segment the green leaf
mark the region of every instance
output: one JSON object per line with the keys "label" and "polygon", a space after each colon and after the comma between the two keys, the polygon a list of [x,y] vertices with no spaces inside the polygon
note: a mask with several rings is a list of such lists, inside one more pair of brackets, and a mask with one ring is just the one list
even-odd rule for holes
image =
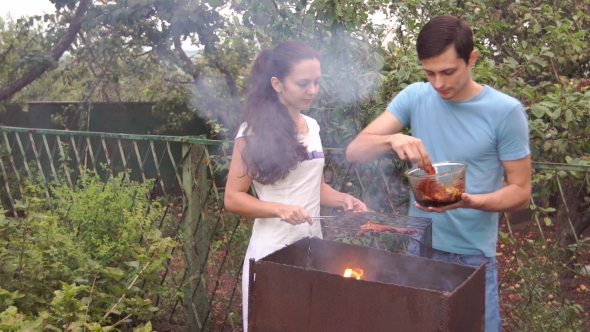
{"label": "green leaf", "polygon": [[18,268],[18,264],[14,263],[5,263],[3,266],[3,272],[7,273],[8,274],[15,272]]}
{"label": "green leaf", "polygon": [[560,108],[556,108],[553,112],[547,111],[547,113],[551,118],[555,120],[561,116],[561,110]]}
{"label": "green leaf", "polygon": [[508,65],[510,68],[514,68],[518,67],[519,64],[518,63],[515,58],[510,57],[505,60],[506,61],[508,61]]}
{"label": "green leaf", "polygon": [[66,330],[75,330],[83,326],[84,322],[80,321],[78,322],[73,322],[67,326]]}
{"label": "green leaf", "polygon": [[141,264],[145,264],[151,261],[152,260],[148,257],[144,255],[140,255],[140,256],[135,257]]}
{"label": "green leaf", "polygon": [[382,102],[381,93],[377,91],[373,94],[373,97],[376,103],[381,104]]}
{"label": "green leaf", "polygon": [[39,318],[33,321],[27,321],[23,322],[21,326],[20,325],[20,330],[24,332],[41,330],[39,328],[43,322],[45,320],[41,317],[39,317]]}
{"label": "green leaf", "polygon": [[409,19],[408,22],[408,31],[413,31],[415,26],[415,21],[413,19]]}
{"label": "green leaf", "polygon": [[62,329],[56,327],[56,326],[49,324],[48,324],[44,326],[44,329],[47,330],[52,330],[58,332],[62,331]]}
{"label": "green leaf", "polygon": [[25,202],[20,200],[16,200],[14,207],[14,208],[19,209],[28,209],[28,204]]}
{"label": "green leaf", "polygon": [[122,278],[124,275],[124,271],[118,268],[108,267],[107,266],[104,270],[105,273],[109,276],[118,280]]}
{"label": "green leaf", "polygon": [[534,25],[533,28],[534,32],[539,33],[541,31],[541,27],[538,23]]}
{"label": "green leaf", "polygon": [[39,219],[43,219],[47,216],[45,214],[37,213],[30,213],[29,216],[31,218]]}
{"label": "green leaf", "polygon": [[544,220],[546,226],[551,226],[552,222],[550,218],[549,217],[545,217]]}
{"label": "green leaf", "polygon": [[140,326],[138,327],[133,329],[133,332],[150,332],[152,331],[152,327],[151,320],[144,324],[146,325]]}
{"label": "green leaf", "polygon": [[125,288],[122,288],[117,285],[109,285],[108,288],[110,290],[115,294],[118,296],[130,294],[131,292],[132,291]]}
{"label": "green leaf", "polygon": [[538,104],[533,104],[531,108],[531,112],[538,118],[542,118],[545,114],[545,113],[549,111],[550,110],[546,107],[542,105],[537,103]]}
{"label": "green leaf", "polygon": [[212,7],[216,7],[220,5],[220,4],[224,2],[221,0],[208,0],[207,3]]}
{"label": "green leaf", "polygon": [[158,282],[162,280],[163,279],[159,276],[151,274],[145,274],[141,276],[141,280],[142,279],[150,281],[154,281]]}
{"label": "green leaf", "polygon": [[571,122],[575,120],[574,114],[573,113],[571,109],[567,109],[565,114],[565,118],[566,122]]}
{"label": "green leaf", "polygon": [[125,262],[125,264],[129,266],[138,269],[140,265],[139,261],[133,261],[131,262]]}
{"label": "green leaf", "polygon": [[87,262],[90,267],[94,269],[99,269],[101,267],[100,264],[99,265],[96,261],[89,259],[87,259]]}

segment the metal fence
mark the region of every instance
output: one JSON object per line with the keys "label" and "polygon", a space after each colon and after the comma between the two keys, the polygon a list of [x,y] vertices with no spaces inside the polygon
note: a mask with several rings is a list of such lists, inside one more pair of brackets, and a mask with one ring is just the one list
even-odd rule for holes
{"label": "metal fence", "polygon": [[52,207],[56,204],[50,188],[65,183],[73,189],[89,170],[96,172],[104,182],[113,181],[121,172],[125,181],[115,185],[123,186],[134,181],[143,182],[154,180],[150,196],[134,198],[152,203],[157,200],[166,207],[160,220],[173,220],[175,226],[161,222],[155,227],[168,227],[165,232],[182,244],[168,264],[160,282],[183,291],[173,301],[155,301],[161,309],[159,315],[166,316],[169,327],[174,330],[235,330],[239,324],[241,299],[239,285],[244,248],[231,245],[237,233],[247,239],[249,228],[241,226],[240,220],[235,216],[228,216],[222,213],[222,204],[208,150],[220,146],[222,142],[188,137],[150,136],[68,131],[24,129],[20,128],[0,127],[2,155],[0,162],[0,170],[3,182],[2,203],[7,210],[15,211],[15,201],[25,194],[27,182],[41,184],[48,203]]}
{"label": "metal fence", "polygon": [[[26,183],[39,183],[49,204],[53,204],[52,185],[66,184],[73,188],[89,169],[95,172],[106,182],[112,181],[123,173],[123,181],[116,185],[124,185],[133,181],[144,183],[154,179],[150,197],[141,198],[149,202],[159,200],[165,207],[163,219],[172,220],[171,224],[156,224],[181,243],[173,259],[169,260],[160,282],[183,290],[171,300],[157,302],[167,330],[241,331],[241,273],[243,258],[251,230],[251,222],[223,210],[223,176],[224,142],[188,137],[134,135],[0,127],[1,152],[0,169],[3,207],[14,210],[15,201],[25,193]],[[403,213],[407,203],[408,187],[403,175],[407,165],[391,155],[365,165],[346,163],[342,149],[326,149],[325,180],[333,187],[361,198],[372,208],[384,213]],[[590,167],[543,163],[534,163],[534,169],[550,172],[589,172]],[[543,235],[538,214],[532,214],[529,224],[535,223]],[[511,232],[506,232],[518,251],[523,248]],[[507,272],[499,277],[502,281],[515,278]],[[509,264],[519,265],[520,258],[516,255]],[[533,288],[544,284],[528,280]],[[512,328],[516,331],[518,322],[511,321]],[[502,289],[507,295],[515,290]],[[322,213],[328,214],[334,212],[324,209]],[[527,305],[523,294],[523,305]]]}

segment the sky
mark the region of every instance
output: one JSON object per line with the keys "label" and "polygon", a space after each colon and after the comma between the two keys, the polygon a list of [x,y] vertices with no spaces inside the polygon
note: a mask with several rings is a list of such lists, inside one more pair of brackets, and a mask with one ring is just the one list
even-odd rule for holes
{"label": "sky", "polygon": [[[14,0],[0,0],[0,17],[6,17],[6,15],[9,11],[13,16],[13,17],[17,18],[23,15],[31,16],[34,15],[41,15],[45,13],[52,13],[55,9],[54,5],[48,0],[22,0],[18,1]],[[374,15],[373,19],[378,22],[383,20],[382,14]]]}
{"label": "sky", "polygon": [[[18,18],[24,15],[29,16],[38,15],[42,15],[46,13],[53,13],[55,9],[54,5],[48,0],[0,0],[0,17],[5,17],[10,11],[12,18]],[[379,23],[383,22],[383,14],[377,14],[372,17],[374,21]],[[186,41],[182,43],[185,50],[190,50],[195,48],[195,46],[190,45],[190,41]]]}
{"label": "sky", "polygon": [[0,0],[0,16],[5,17],[9,11],[13,17],[17,18],[23,15],[31,16],[34,15],[42,15],[46,13],[53,13],[55,9],[54,5],[48,0],[22,0],[18,1],[12,0]]}
{"label": "sky", "polygon": [[[0,17],[5,17],[9,12],[13,18],[18,18],[24,15],[27,16],[42,15],[46,13],[54,13],[56,7],[48,0],[22,0],[18,1],[14,0],[0,0]],[[190,41],[183,42],[183,48],[187,51],[194,50],[197,48],[189,43]]]}

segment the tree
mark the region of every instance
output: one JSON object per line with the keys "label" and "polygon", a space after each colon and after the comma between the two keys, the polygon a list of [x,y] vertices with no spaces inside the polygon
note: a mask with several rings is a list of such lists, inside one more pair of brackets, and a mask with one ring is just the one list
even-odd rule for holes
{"label": "tree", "polygon": [[[324,55],[321,94],[310,114],[321,121],[325,145],[343,147],[369,121],[382,111],[394,94],[410,83],[425,79],[416,56],[414,45],[418,31],[427,20],[435,15],[453,13],[471,23],[481,57],[474,70],[476,80],[490,85],[522,100],[529,115],[533,156],[536,160],[587,165],[590,146],[588,138],[590,49],[590,19],[586,13],[590,8],[589,0],[566,3],[555,1],[502,0],[465,2],[460,0],[447,2],[419,0],[392,2],[377,0],[344,2],[333,0],[233,0],[225,3],[214,0],[110,0],[87,2],[80,0],[51,0],[56,6],[56,14],[21,22],[14,33],[31,39],[23,44],[20,38],[1,52],[3,76],[1,91],[14,101],[43,97],[58,98],[57,87],[83,101],[112,100],[150,100],[158,103],[158,110],[167,110],[187,101],[198,115],[220,122],[233,132],[239,123],[238,115],[250,64],[259,50],[286,39],[298,38],[317,48]],[[589,178],[576,173],[564,174],[559,177],[565,187],[579,188],[587,198]],[[539,192],[554,195],[559,191],[555,178],[537,177],[538,185],[548,189]],[[379,12],[394,22],[390,28],[373,23],[370,16]],[[574,217],[574,227],[579,233],[590,224],[589,218]],[[197,56],[190,57],[182,46],[187,40],[200,50]],[[55,57],[70,40],[69,55],[58,64]],[[18,94],[12,93],[34,77],[40,77],[39,85],[30,84]],[[171,126],[181,125],[188,117],[170,118]],[[566,228],[563,239],[575,238]],[[45,20],[45,30],[41,30],[37,22]],[[53,68],[53,75],[39,74]],[[388,44],[382,41],[394,37]]]}
{"label": "tree", "polygon": [[[590,93],[588,89],[590,70],[590,19],[586,13],[590,8],[590,1],[567,3],[555,1],[512,1],[472,2],[454,1],[447,3],[414,0],[396,3],[390,7],[392,15],[402,19],[397,22],[396,37],[389,47],[391,54],[387,59],[388,67],[387,94],[392,94],[404,86],[422,77],[415,54],[414,41],[421,26],[431,17],[442,14],[452,13],[468,21],[474,29],[477,47],[482,55],[474,70],[475,80],[495,87],[521,100],[528,112],[533,160],[539,161],[589,165],[590,148],[587,123],[590,118]],[[587,203],[589,194],[590,177],[576,172],[560,172],[558,177],[541,172],[534,179],[539,195],[557,195],[560,202],[560,216],[566,216],[564,202],[579,202],[569,212],[571,218],[560,218],[563,231],[559,242],[565,247],[575,242],[576,238],[590,225]],[[565,189],[560,190],[557,181],[561,181]],[[569,227],[569,220],[573,221],[573,227]]]}
{"label": "tree", "polygon": [[[0,52],[0,91],[14,91],[15,82],[27,82],[22,78],[43,69],[38,78],[7,98],[17,103],[35,99],[74,99],[82,101],[155,101],[160,112],[187,102],[196,114],[216,122],[213,127],[224,138],[231,139],[239,124],[239,111],[250,67],[256,54],[262,49],[288,39],[299,38],[319,50],[323,56],[320,94],[308,113],[320,122],[323,145],[342,148],[370,121],[382,112],[396,93],[413,82],[426,80],[416,55],[415,42],[421,27],[432,17],[442,14],[454,14],[469,22],[475,33],[476,45],[481,55],[473,71],[475,79],[518,98],[525,106],[529,119],[532,155],[535,161],[567,163],[574,165],[590,165],[590,42],[590,0],[568,2],[519,0],[469,1],[412,0],[400,1],[370,0],[233,0],[224,2],[217,0],[105,0],[89,2],[80,21],[81,25],[67,49],[68,54],[56,59],[52,53],[76,26],[74,19],[82,7],[83,0],[51,0],[56,6],[56,14],[4,23],[1,34]],[[537,171],[533,175],[536,200],[556,200],[561,246],[568,248],[589,225],[590,173]],[[373,207],[398,213],[407,202],[407,192],[401,189],[401,180],[383,175],[406,167],[393,158],[373,164],[350,166],[335,152],[329,159],[334,172],[348,175],[355,195],[370,199]],[[526,306],[533,307],[547,303],[534,288]],[[170,116],[167,126],[180,126],[194,114]],[[528,330],[553,330],[531,316]],[[366,188],[363,178],[372,179],[380,170],[384,182]],[[375,23],[371,16],[378,13],[386,18],[388,26]],[[200,51],[193,56],[182,47],[188,41]],[[227,167],[227,159],[217,155],[219,171]],[[70,118],[59,120],[65,122],[82,118],[78,109]],[[577,310],[563,302],[564,311]],[[536,213],[543,211],[532,203]]]}
{"label": "tree", "polygon": [[[14,102],[25,102],[29,100],[53,100],[65,96],[84,102],[117,100],[122,101],[134,101],[145,100],[158,102],[158,110],[165,111],[191,100],[188,96],[197,89],[206,102],[198,105],[219,109],[225,107],[224,103],[215,101],[229,99],[236,110],[239,102],[238,83],[217,48],[219,39],[217,34],[225,25],[225,19],[217,12],[219,8],[197,0],[161,1],[110,1],[94,2],[69,0],[65,1],[55,0],[56,14],[19,21],[18,28],[25,32],[36,29],[31,41],[42,41],[6,49],[4,55],[6,76],[12,79],[0,83],[0,100],[10,98]],[[204,85],[213,69],[223,76],[231,98],[218,98],[208,95],[209,87]],[[182,48],[180,40],[191,39],[201,50],[198,57],[189,58]],[[73,20],[81,24],[71,24],[65,31],[63,25]],[[18,60],[18,54],[28,54],[23,60]],[[62,57],[64,48],[69,47],[67,56]],[[44,30],[38,23],[44,19]],[[35,79],[41,79],[36,84],[30,85]],[[77,114],[71,118],[78,119],[83,118]],[[64,35],[61,39],[51,37]],[[53,70],[47,75],[42,75],[49,70]],[[49,53],[50,48],[56,52]],[[56,91],[58,86],[64,87]]]}
{"label": "tree", "polygon": [[35,61],[29,65],[28,71],[24,72],[20,77],[12,81],[0,88],[0,100],[4,100],[7,99],[41,76],[44,72],[53,67],[55,62],[57,62],[74,41],[82,26],[83,19],[87,12],[90,0],[81,0],[71,18],[67,19],[69,25],[63,36],[51,51],[51,55],[50,59],[44,58],[39,62]]}

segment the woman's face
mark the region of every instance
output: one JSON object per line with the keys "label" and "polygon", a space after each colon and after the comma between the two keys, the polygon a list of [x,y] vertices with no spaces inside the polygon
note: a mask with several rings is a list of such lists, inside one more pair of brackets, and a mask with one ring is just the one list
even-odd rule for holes
{"label": "woman's face", "polygon": [[279,101],[290,110],[296,111],[308,109],[318,93],[319,89],[319,84],[321,76],[321,66],[319,60],[315,59],[306,59],[295,64],[291,70],[290,74],[286,76],[282,82],[275,77],[271,78],[273,87],[279,94]]}

